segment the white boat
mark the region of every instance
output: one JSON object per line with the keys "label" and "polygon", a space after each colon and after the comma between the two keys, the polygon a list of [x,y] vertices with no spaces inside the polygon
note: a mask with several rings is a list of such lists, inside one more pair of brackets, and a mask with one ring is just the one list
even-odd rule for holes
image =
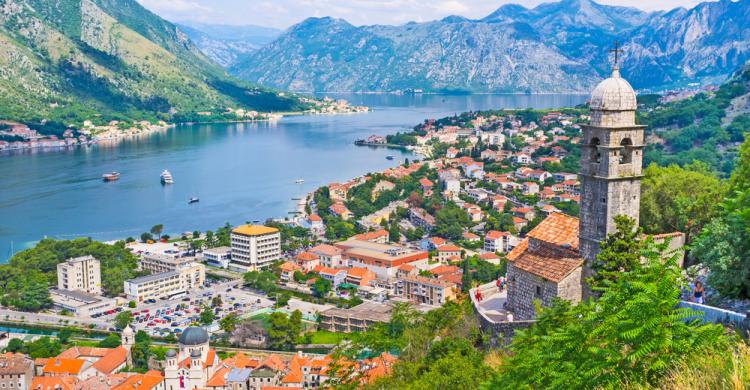
{"label": "white boat", "polygon": [[188,201],[189,204],[193,204],[198,202],[201,200],[197,197],[191,197]]}
{"label": "white boat", "polygon": [[171,174],[168,170],[165,169],[161,174],[160,177],[162,185],[163,184],[173,184],[173,178]]}
{"label": "white boat", "polygon": [[298,179],[294,182],[297,184],[301,184],[305,182],[305,180],[300,178],[301,179]]}

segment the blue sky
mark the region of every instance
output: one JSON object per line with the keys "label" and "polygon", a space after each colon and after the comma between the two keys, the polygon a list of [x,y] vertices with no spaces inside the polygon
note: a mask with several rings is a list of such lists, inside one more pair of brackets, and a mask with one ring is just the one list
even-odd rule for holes
{"label": "blue sky", "polygon": [[[154,12],[171,21],[192,21],[219,24],[245,25],[252,24],[280,28],[285,28],[312,16],[320,17],[327,16],[343,18],[356,25],[373,24],[401,24],[411,21],[423,22],[438,19],[450,15],[459,15],[471,18],[480,18],[487,15],[503,4],[516,3],[531,7],[550,0],[370,0],[137,0],[142,4]],[[604,4],[633,6],[649,11],[670,9],[681,6],[691,7],[701,2],[700,0],[596,0]]]}

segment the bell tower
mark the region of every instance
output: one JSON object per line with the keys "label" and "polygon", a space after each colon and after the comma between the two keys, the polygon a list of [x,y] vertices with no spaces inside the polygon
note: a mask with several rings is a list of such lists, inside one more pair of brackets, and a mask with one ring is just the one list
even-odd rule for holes
{"label": "bell tower", "polygon": [[605,239],[608,234],[616,230],[614,222],[615,216],[624,215],[634,219],[637,223],[639,219],[640,197],[645,126],[636,125],[635,118],[637,106],[636,95],[630,84],[620,76],[617,60],[620,51],[617,47],[613,50],[616,58],[611,77],[601,82],[592,93],[590,105],[590,124],[582,126],[581,155],[580,159],[581,197],[579,247],[585,262],[583,275],[584,279],[592,275],[591,267],[599,251],[599,242]]}

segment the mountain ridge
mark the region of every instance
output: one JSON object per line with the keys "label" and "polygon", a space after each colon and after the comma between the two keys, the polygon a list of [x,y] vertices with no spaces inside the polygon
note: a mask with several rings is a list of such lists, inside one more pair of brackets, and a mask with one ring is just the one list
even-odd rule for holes
{"label": "mountain ridge", "polygon": [[173,115],[238,107],[267,111],[290,110],[301,107],[299,99],[274,92],[231,77],[220,67],[209,60],[178,28],[147,10],[133,0],[6,0],[0,10],[0,119],[30,122],[58,122],[62,124],[80,123],[85,120],[105,123],[111,120],[169,120]]}
{"label": "mountain ridge", "polygon": [[[702,3],[690,9],[677,8],[670,11],[646,12],[630,7],[603,5],[590,0],[564,0],[528,8],[515,4],[504,4],[483,18],[473,20],[455,15],[434,21],[393,26],[382,25],[354,26],[342,19],[326,18],[309,18],[291,27],[261,50],[242,56],[229,68],[230,72],[244,79],[277,88],[308,92],[360,92],[420,89],[433,92],[456,91],[479,92],[581,92],[590,90],[600,78],[608,76],[610,63],[608,50],[615,40],[623,41],[622,72],[638,89],[655,89],[683,85],[690,82],[717,82],[729,76],[734,69],[750,58],[750,33],[740,27],[750,24],[750,2],[721,1]],[[455,77],[446,76],[450,72],[456,73]]]}

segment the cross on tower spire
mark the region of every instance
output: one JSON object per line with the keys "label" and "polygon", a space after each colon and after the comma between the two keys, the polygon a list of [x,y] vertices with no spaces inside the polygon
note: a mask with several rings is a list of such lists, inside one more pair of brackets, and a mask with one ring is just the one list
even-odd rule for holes
{"label": "cross on tower spire", "polygon": [[613,69],[619,69],[619,66],[620,54],[624,52],[621,47],[619,41],[615,40],[613,49],[610,49],[609,52],[614,54],[614,60]]}

